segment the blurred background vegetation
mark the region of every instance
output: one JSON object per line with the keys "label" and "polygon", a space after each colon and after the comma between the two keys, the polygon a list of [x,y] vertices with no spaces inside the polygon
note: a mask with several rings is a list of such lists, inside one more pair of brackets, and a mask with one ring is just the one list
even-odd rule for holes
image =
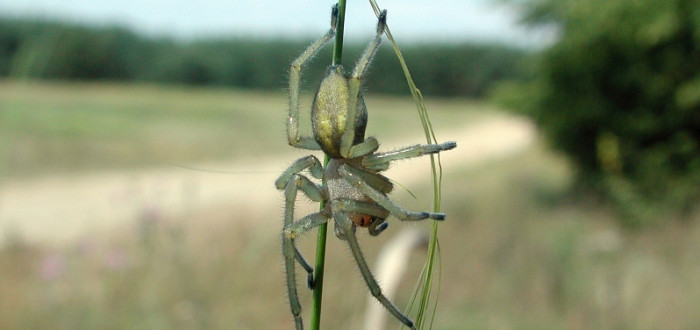
{"label": "blurred background vegetation", "polygon": [[503,105],[534,118],[551,145],[569,156],[579,172],[579,182],[615,203],[623,214],[625,225],[634,226],[663,222],[666,214],[687,215],[697,204],[700,194],[700,2],[693,0],[641,1],[516,1],[526,8],[525,22],[532,25],[554,24],[560,28],[560,41],[537,55],[530,68],[532,73],[526,82],[502,85],[495,93]]}
{"label": "blurred background vegetation", "polygon": [[[266,329],[291,328],[278,243],[282,197],[261,204],[231,197],[216,205],[204,204],[206,188],[183,179],[177,186],[141,186],[142,169],[178,168],[189,174],[211,171],[218,181],[232,180],[232,190],[270,189],[275,175],[300,154],[286,146],[284,132],[286,73],[289,62],[308,44],[306,40],[226,38],[184,41],[142,36],[127,29],[0,17],[0,276],[0,328]],[[439,138],[446,140],[484,122],[517,116],[534,121],[541,136],[532,146],[497,160],[446,168],[442,206],[450,219],[441,227],[442,289],[435,325],[436,329],[593,328],[700,328],[700,209],[700,0],[503,0],[523,11],[523,23],[557,30],[556,41],[538,50],[486,43],[401,44],[407,62],[426,100]],[[134,208],[118,227],[84,232],[71,240],[38,242],[13,224],[9,194],[58,176],[66,187],[93,173],[123,173],[124,188],[109,197],[114,212]],[[370,118],[368,131],[390,148],[419,142],[422,133],[397,62],[390,48],[380,49],[365,85]],[[330,238],[323,325],[331,329],[358,329],[364,309],[366,292],[349,255],[342,243]],[[399,188],[395,194],[402,204],[417,208],[428,205],[431,188],[427,182],[408,187],[418,198]],[[396,301],[405,306],[425,256],[420,251],[414,255]],[[380,237],[360,236],[369,261],[403,224],[394,224]],[[307,71],[305,85],[311,90],[324,72],[331,49],[326,49]],[[37,223],[51,223],[56,236],[72,222],[61,215]],[[365,45],[349,43],[345,57],[350,64]],[[162,199],[170,188],[178,198],[177,213]],[[314,241],[311,235],[301,241],[304,253],[312,253]],[[259,181],[255,186],[235,184],[252,178]],[[79,215],[99,223],[100,214]],[[25,208],[26,215],[47,206]],[[469,158],[472,150],[453,150]],[[301,299],[308,307],[308,291]]]}
{"label": "blurred background vegetation", "polygon": [[[309,44],[310,40],[276,40],[263,38],[180,41],[144,37],[119,27],[99,28],[53,22],[0,18],[0,76],[21,79],[76,79],[94,81],[112,80],[169,83],[279,90],[286,87],[284,78],[290,62]],[[497,80],[519,78],[518,62],[526,52],[522,49],[496,44],[420,44],[406,45],[402,50],[414,74],[421,83],[423,92],[429,95],[481,97]],[[390,48],[383,48],[373,65],[367,88],[377,93],[407,94],[404,78],[394,73],[400,72],[400,66]],[[353,59],[358,57],[366,44],[347,44],[345,48],[346,58]],[[309,77],[321,77],[327,65],[323,62],[307,71]],[[328,46],[318,58],[329,58],[331,50]]]}

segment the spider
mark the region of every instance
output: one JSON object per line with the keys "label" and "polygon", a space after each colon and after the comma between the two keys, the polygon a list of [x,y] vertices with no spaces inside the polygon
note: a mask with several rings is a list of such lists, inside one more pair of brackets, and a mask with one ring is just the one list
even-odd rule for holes
{"label": "spider", "polygon": [[[299,136],[299,95],[301,72],[307,62],[334,36],[338,15],[337,3],[332,10],[330,30],[320,39],[309,46],[290,66],[289,79],[289,115],[286,124],[288,142],[292,147],[310,150],[322,150],[331,158],[324,169],[318,158],[312,155],[299,159],[283,172],[275,183],[277,189],[284,191],[285,200],[284,225],[282,236],[282,246],[290,305],[297,329],[303,329],[300,304],[296,286],[295,263],[299,263],[308,274],[307,281],[309,288],[313,288],[313,269],[295,246],[295,240],[299,235],[327,222],[332,218],[335,222],[334,232],[337,237],[347,242],[371,294],[396,318],[406,326],[416,330],[412,320],[402,313],[384,294],[372,274],[362,253],[355,234],[357,227],[366,227],[371,236],[376,236],[387,228],[386,219],[390,214],[403,221],[411,221],[427,219],[444,220],[446,216],[442,213],[406,211],[387,197],[394,187],[389,179],[378,173],[387,169],[392,161],[435,153],[456,147],[455,141],[440,144],[416,145],[389,152],[378,153],[378,142],[374,137],[364,138],[367,121],[367,111],[360,88],[362,80],[378,48],[386,23],[386,10],[380,13],[375,36],[364,51],[351,74],[346,74],[342,65],[330,65],[315,95],[311,111],[313,137]],[[326,203],[322,210],[294,221],[294,209],[298,189],[312,201]],[[314,178],[322,181],[319,185],[301,173],[306,170]]]}

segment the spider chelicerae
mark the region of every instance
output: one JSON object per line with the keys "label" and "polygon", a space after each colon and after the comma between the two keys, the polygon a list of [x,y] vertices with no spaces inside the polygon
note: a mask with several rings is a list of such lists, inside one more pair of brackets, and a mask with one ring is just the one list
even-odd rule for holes
{"label": "spider chelicerae", "polygon": [[[277,189],[284,190],[285,201],[284,224],[282,243],[290,305],[297,329],[302,329],[301,307],[296,287],[295,262],[299,263],[308,273],[307,285],[313,289],[313,269],[295,246],[295,240],[299,235],[327,222],[331,217],[335,222],[334,235],[347,242],[370,292],[391,314],[408,327],[415,329],[414,323],[383,295],[362,254],[355,233],[357,227],[366,227],[371,235],[376,236],[388,227],[386,219],[390,214],[403,221],[411,221],[427,219],[444,220],[446,216],[442,213],[408,211],[397,205],[386,196],[394,188],[389,179],[378,173],[387,169],[392,161],[435,153],[457,147],[455,142],[410,146],[394,151],[377,153],[378,141],[372,137],[365,139],[365,131],[367,123],[367,111],[361,91],[361,82],[378,48],[386,23],[386,10],[379,15],[376,35],[364,51],[351,74],[346,74],[342,65],[330,65],[315,95],[311,111],[313,137],[299,136],[299,96],[301,72],[306,63],[329,41],[334,37],[339,8],[335,5],[332,11],[331,28],[323,37],[309,46],[290,66],[289,79],[289,115],[286,125],[289,144],[297,149],[322,150],[331,158],[325,168],[317,158],[312,155],[296,160],[275,182]],[[319,212],[294,220],[294,209],[298,189],[312,201],[325,203],[325,207]],[[313,178],[321,180],[320,186],[301,173],[307,169]]]}

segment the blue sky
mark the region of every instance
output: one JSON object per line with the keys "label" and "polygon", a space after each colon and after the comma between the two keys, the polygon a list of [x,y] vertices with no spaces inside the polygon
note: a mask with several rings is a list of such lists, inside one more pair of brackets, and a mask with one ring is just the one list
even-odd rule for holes
{"label": "blue sky", "polygon": [[[187,0],[0,0],[0,13],[4,15],[42,17],[98,25],[117,24],[148,35],[173,37],[179,39],[188,39],[202,37],[252,36],[308,38],[320,35],[327,29],[330,8],[334,0],[231,0],[223,1],[205,0],[201,1]],[[550,40],[551,34],[541,31],[531,31],[517,24],[518,14],[516,9],[502,4],[497,1],[479,0],[378,0],[379,5],[389,10],[388,22],[398,41],[492,41],[523,45],[536,45]],[[346,38],[353,40],[364,40],[373,33],[375,19],[367,0],[349,0],[346,22]]]}

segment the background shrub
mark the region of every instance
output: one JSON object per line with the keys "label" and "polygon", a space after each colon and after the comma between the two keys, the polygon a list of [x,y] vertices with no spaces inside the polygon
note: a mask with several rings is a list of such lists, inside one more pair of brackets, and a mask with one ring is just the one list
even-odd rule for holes
{"label": "background shrub", "polygon": [[656,1],[652,0],[530,0],[517,2],[527,10],[526,23],[555,25],[560,31],[560,39],[536,58],[531,79],[525,83],[502,85],[495,94],[504,104],[534,118],[550,143],[568,156],[578,168],[580,182],[595,189],[615,202],[627,217],[628,224],[660,223],[668,212],[684,214],[696,205],[700,194],[700,2],[693,0]]}

